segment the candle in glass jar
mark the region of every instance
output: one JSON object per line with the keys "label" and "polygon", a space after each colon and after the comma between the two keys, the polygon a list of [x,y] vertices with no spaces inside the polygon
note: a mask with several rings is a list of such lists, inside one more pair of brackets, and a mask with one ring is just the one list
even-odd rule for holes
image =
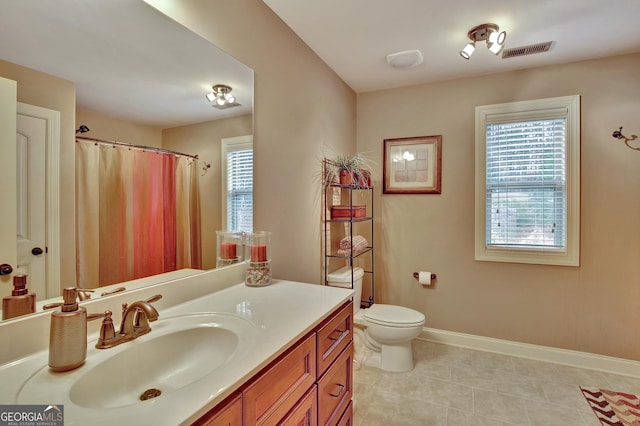
{"label": "candle in glass jar", "polygon": [[267,261],[267,246],[265,245],[252,245],[251,248],[251,261],[254,262],[263,262]]}
{"label": "candle in glass jar", "polygon": [[237,257],[236,254],[236,243],[227,242],[225,243],[221,243],[220,246],[220,257],[223,259],[234,259]]}

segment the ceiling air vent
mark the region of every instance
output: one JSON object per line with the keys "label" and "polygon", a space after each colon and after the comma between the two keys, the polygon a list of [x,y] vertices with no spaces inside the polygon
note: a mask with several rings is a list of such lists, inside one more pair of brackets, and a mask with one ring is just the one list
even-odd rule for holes
{"label": "ceiling air vent", "polygon": [[554,41],[549,41],[547,42],[538,43],[530,45],[517,47],[503,50],[502,55],[502,59],[510,58],[538,53],[541,53],[549,51]]}

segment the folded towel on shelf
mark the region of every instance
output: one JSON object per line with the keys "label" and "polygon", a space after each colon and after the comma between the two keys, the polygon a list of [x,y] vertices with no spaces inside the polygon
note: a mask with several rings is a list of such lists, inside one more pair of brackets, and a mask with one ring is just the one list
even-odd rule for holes
{"label": "folded towel on shelf", "polygon": [[343,238],[340,242],[339,247],[338,254],[342,256],[348,256],[361,251],[368,247],[368,242],[363,236],[357,235],[352,238],[348,237]]}

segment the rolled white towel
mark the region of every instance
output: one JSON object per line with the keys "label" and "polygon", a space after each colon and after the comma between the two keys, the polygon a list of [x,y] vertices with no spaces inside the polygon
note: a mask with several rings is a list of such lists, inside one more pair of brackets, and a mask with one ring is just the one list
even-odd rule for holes
{"label": "rolled white towel", "polygon": [[348,236],[344,238],[341,240],[339,245],[341,250],[348,250],[353,247],[360,246],[364,245],[366,247],[368,243],[366,239],[363,236],[359,235],[355,235],[352,240],[349,236]]}
{"label": "rolled white towel", "polygon": [[346,237],[340,241],[340,248],[337,253],[342,256],[348,256],[366,249],[368,245],[368,241],[363,236],[358,235],[353,237],[353,239]]}

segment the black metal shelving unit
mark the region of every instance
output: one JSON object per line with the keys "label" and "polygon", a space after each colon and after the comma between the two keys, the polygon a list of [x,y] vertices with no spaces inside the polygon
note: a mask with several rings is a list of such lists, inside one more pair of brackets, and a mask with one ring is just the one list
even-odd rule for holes
{"label": "black metal shelving unit", "polygon": [[[374,206],[374,189],[371,184],[364,187],[354,184],[347,185],[323,182],[322,207],[323,240],[322,244],[324,264],[324,284],[328,286],[328,275],[335,270],[340,261],[344,261],[351,269],[351,288],[354,288],[354,260],[367,256],[367,267],[363,267],[363,296],[368,285],[368,299],[359,301],[362,307],[368,307],[374,304],[374,222],[373,218]],[[335,247],[340,241],[335,239],[334,233],[342,235],[342,228],[344,228],[344,237],[348,236],[352,242],[358,231],[366,228],[368,236],[368,246],[354,254],[351,247],[348,255],[340,254]],[[361,196],[365,197],[367,211],[364,217],[331,218],[331,207],[336,205],[347,206],[351,209],[358,204],[354,204],[354,196]],[[327,176],[327,167],[331,167],[330,160],[324,159],[323,164],[323,176]],[[341,201],[337,204],[333,204],[336,199]]]}

